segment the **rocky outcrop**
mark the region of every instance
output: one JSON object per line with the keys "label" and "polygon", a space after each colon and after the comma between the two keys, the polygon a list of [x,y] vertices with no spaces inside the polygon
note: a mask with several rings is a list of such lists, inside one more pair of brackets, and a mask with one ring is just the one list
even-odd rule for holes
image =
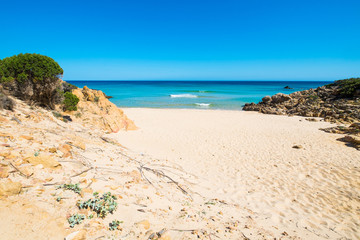
{"label": "rocky outcrop", "polygon": [[344,97],[341,93],[342,88],[337,85],[330,86],[328,85],[313,89],[296,92],[286,95],[288,94],[279,93],[273,96],[265,96],[259,104],[251,103],[247,103],[242,109],[246,111],[256,111],[267,114],[286,115],[294,115],[310,117],[322,117],[325,121],[334,122],[346,122],[350,123],[360,121],[360,99],[355,90],[353,95]]}
{"label": "rocky outcrop", "polygon": [[16,105],[14,100],[10,97],[6,95],[3,91],[1,84],[0,86],[0,110],[4,109],[9,110],[13,110],[15,106]]}
{"label": "rocky outcrop", "polygon": [[122,129],[127,130],[134,130],[138,128],[135,125],[132,120],[128,119],[121,109],[120,109],[114,104],[109,101],[107,97],[102,91],[89,89],[86,85],[83,89],[73,89],[72,93],[76,95],[80,100],[77,106],[78,107],[78,111],[70,113],[73,115],[72,120],[84,123],[93,126],[98,127],[108,132],[117,132]]}
{"label": "rocky outcrop", "polygon": [[60,95],[58,90],[61,90],[61,79],[51,80],[46,79],[43,81],[31,81],[29,80],[21,82],[17,81],[11,81],[2,83],[1,86],[3,90],[6,95],[10,95],[22,100],[36,103],[42,106],[51,107],[49,108],[54,109]]}
{"label": "rocky outcrop", "polygon": [[348,145],[354,147],[359,150],[360,150],[360,123],[354,123],[347,127],[343,126],[338,126],[326,128],[322,128],[319,130],[321,130],[328,133],[342,134],[346,134],[347,135],[343,137],[338,139],[339,140],[348,143]]}

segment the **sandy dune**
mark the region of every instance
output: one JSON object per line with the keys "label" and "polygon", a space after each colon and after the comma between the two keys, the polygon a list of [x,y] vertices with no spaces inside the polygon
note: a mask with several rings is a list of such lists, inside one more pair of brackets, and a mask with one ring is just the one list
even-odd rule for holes
{"label": "sandy dune", "polygon": [[[207,110],[135,109],[124,109],[125,114],[131,118],[140,129],[136,131],[120,132],[113,135],[119,142],[135,152],[161,159],[180,165],[184,170],[198,177],[191,189],[203,196],[221,199],[237,205],[251,213],[255,223],[266,231],[284,230],[284,236],[291,234],[306,239],[337,239],[343,237],[354,239],[360,238],[360,202],[359,198],[360,186],[360,152],[336,140],[340,135],[325,133],[317,129],[332,125],[324,122],[309,122],[300,117],[264,115],[252,112]],[[293,148],[294,145],[302,145],[300,149]]]}

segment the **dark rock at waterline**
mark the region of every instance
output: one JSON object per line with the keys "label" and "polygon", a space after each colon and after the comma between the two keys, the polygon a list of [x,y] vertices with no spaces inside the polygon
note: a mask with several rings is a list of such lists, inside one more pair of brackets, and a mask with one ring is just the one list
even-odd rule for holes
{"label": "dark rock at waterline", "polygon": [[259,104],[251,103],[246,103],[242,109],[246,111],[256,111],[267,114],[286,115],[294,115],[310,117],[322,117],[325,121],[334,122],[347,122],[351,123],[360,121],[360,99],[358,95],[360,88],[360,84],[356,85],[358,80],[360,83],[360,79],[355,81],[352,79],[350,83],[342,82],[347,80],[338,81],[332,84],[313,89],[286,94],[281,93],[271,96],[265,96]]}
{"label": "dark rock at waterline", "polygon": [[288,86],[285,86],[284,89],[294,89]]}

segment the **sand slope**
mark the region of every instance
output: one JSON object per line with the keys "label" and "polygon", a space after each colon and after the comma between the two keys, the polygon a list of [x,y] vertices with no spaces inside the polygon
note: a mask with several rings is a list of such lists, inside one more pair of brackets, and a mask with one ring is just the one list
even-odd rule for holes
{"label": "sand slope", "polygon": [[[336,140],[342,135],[330,134],[317,130],[322,127],[329,127],[330,123],[318,122],[309,122],[300,117],[265,115],[250,112],[205,110],[135,109],[125,109],[124,111],[140,129],[135,131],[112,134],[119,142],[135,152],[162,159],[179,165],[186,171],[198,177],[192,189],[203,197],[223,199],[228,202],[240,206],[239,217],[247,210],[250,216],[259,227],[270,232],[284,231],[283,236],[289,234],[306,239],[334,239],[344,237],[355,239],[360,238],[360,202],[359,198],[360,186],[360,152]],[[301,145],[302,149],[294,149],[293,145]]]}

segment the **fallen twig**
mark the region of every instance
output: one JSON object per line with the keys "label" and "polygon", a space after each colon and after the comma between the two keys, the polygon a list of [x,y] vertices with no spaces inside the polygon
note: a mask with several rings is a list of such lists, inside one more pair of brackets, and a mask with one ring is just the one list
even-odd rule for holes
{"label": "fallen twig", "polygon": [[76,177],[91,170],[95,168],[91,167],[77,174],[70,176],[70,178]]}
{"label": "fallen twig", "polygon": [[183,188],[181,187],[179,183],[167,175],[162,171],[161,170],[157,170],[147,167],[141,166],[141,168],[150,172],[151,172],[156,175],[162,177],[166,178],[171,181],[170,182],[175,184],[182,192],[183,193],[186,195],[188,195],[191,199],[191,197],[187,191]]}
{"label": "fallen twig", "polygon": [[15,166],[10,162],[9,161],[9,165],[10,165],[18,172],[19,172],[20,175],[26,178],[29,178],[29,176],[28,176],[22,172]]}

